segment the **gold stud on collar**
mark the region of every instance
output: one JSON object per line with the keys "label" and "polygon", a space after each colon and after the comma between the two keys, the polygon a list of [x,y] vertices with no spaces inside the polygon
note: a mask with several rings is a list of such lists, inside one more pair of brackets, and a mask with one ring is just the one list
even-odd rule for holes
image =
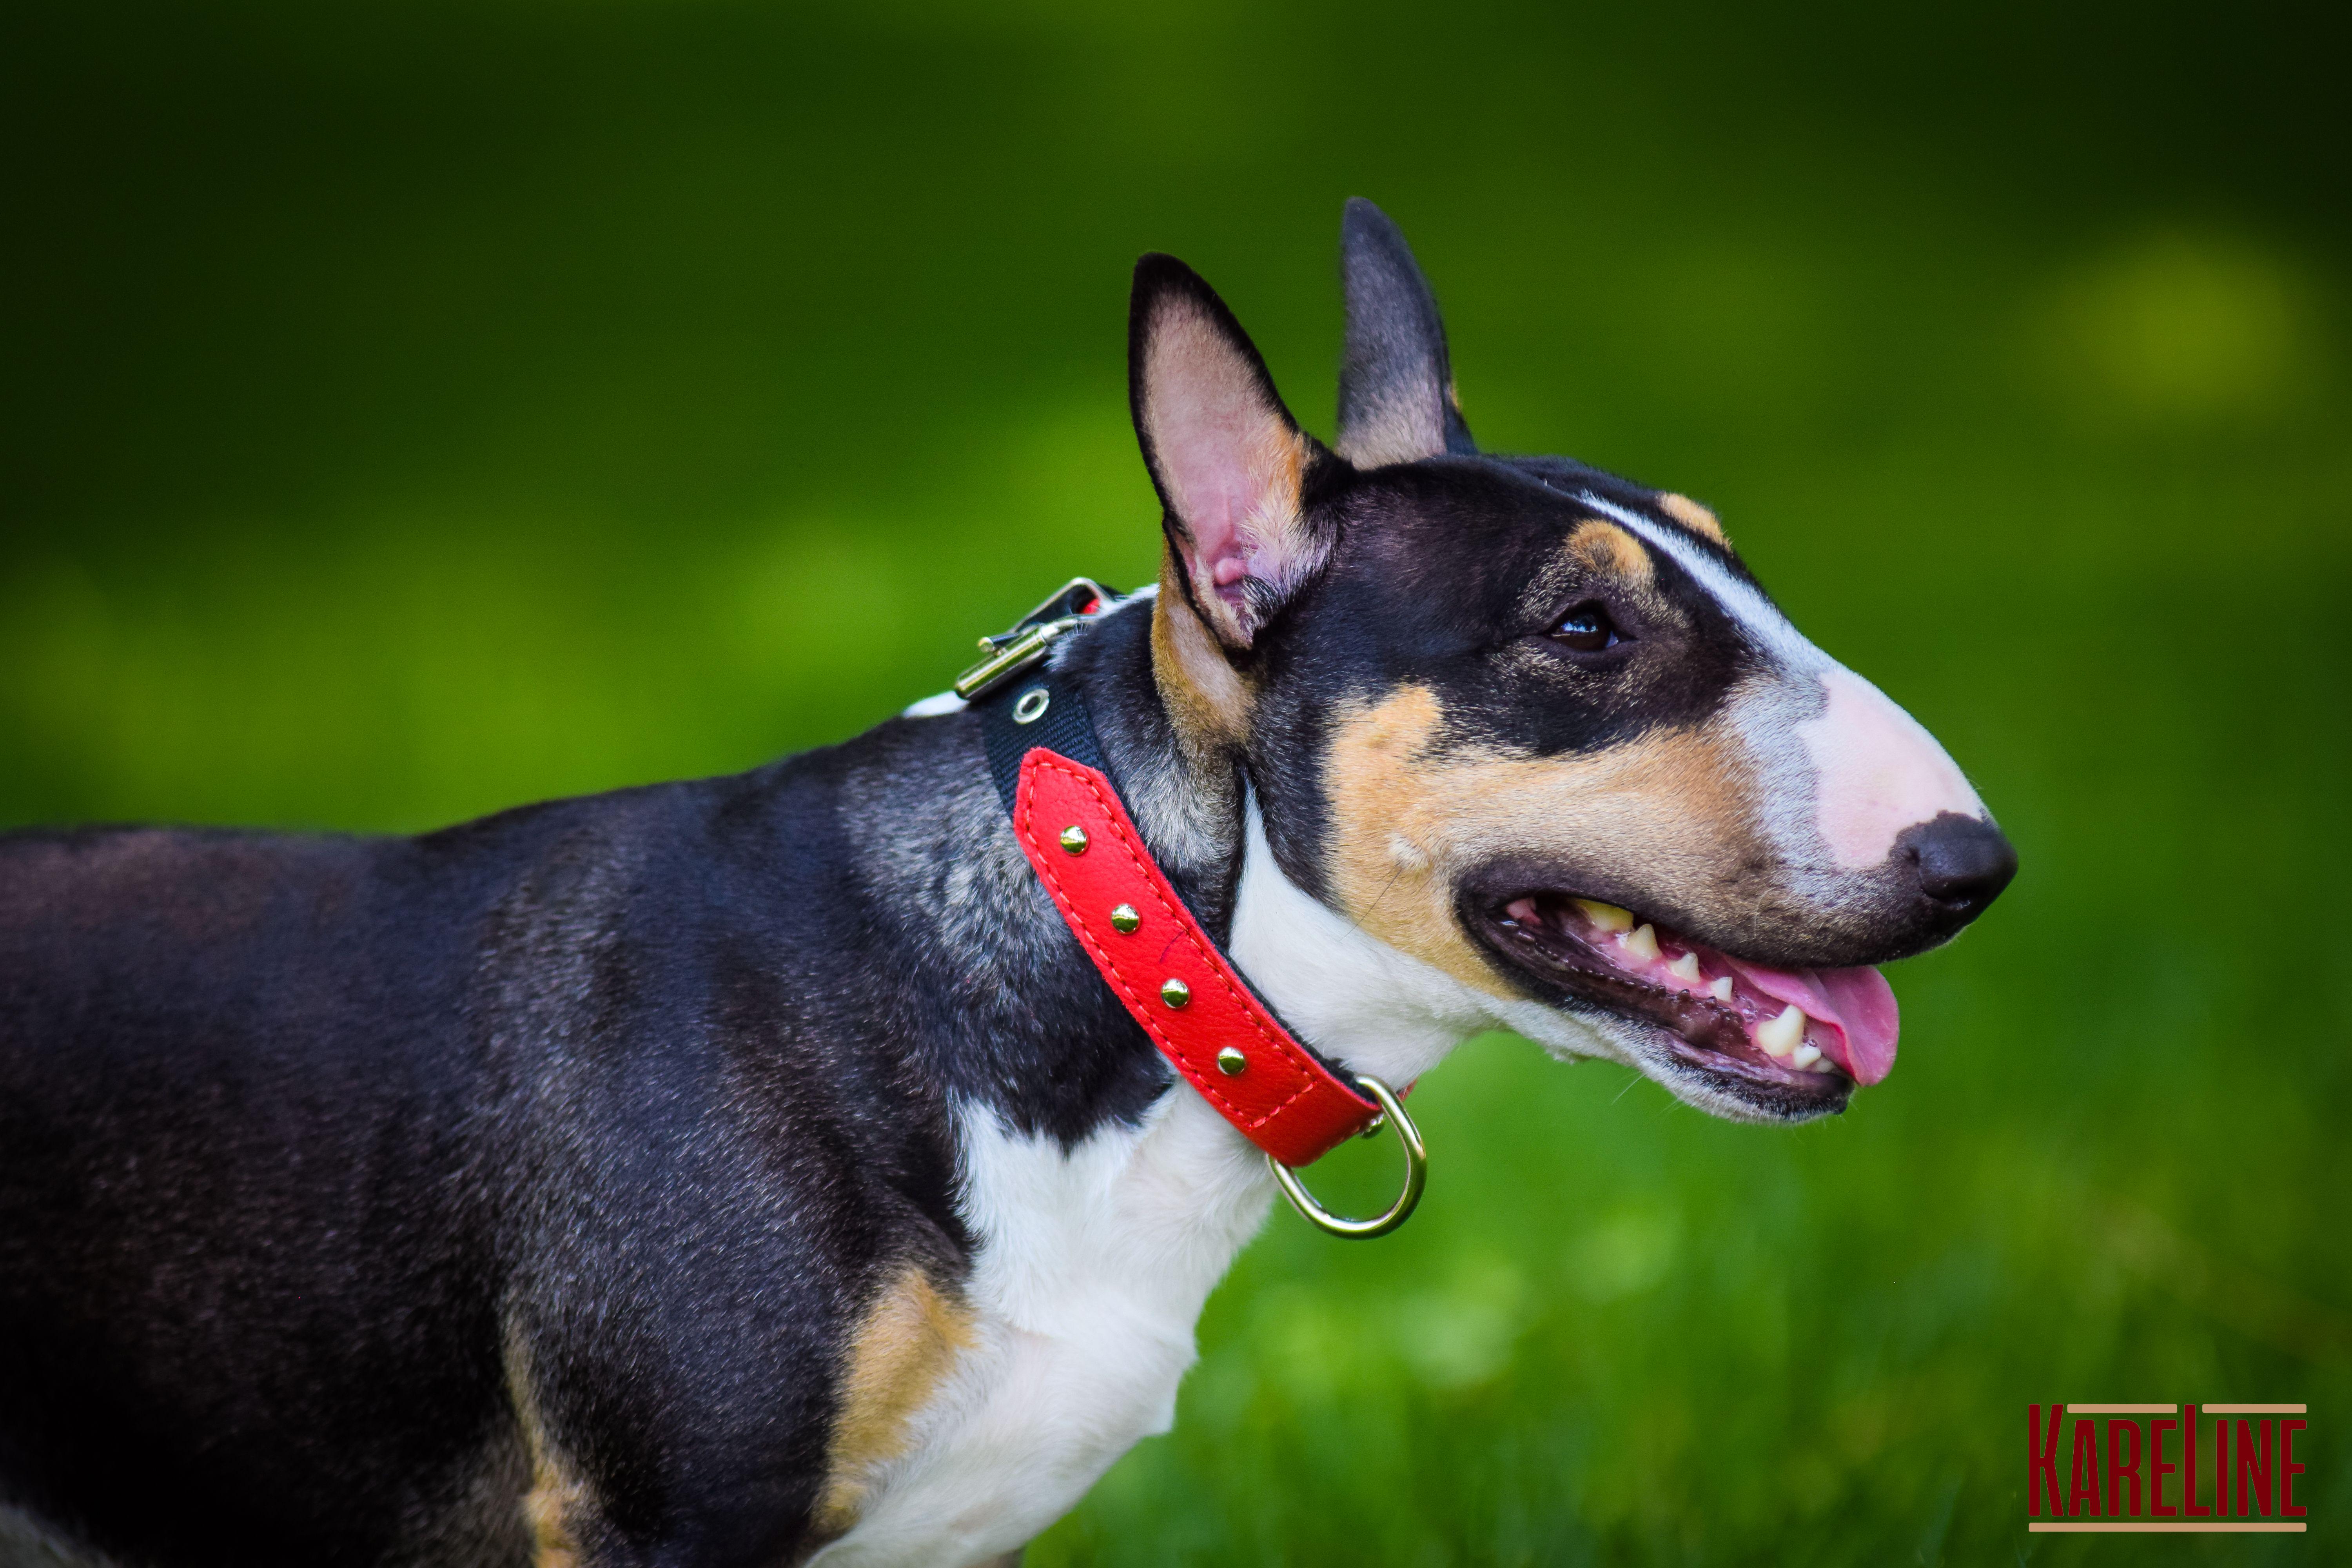
{"label": "gold stud on collar", "polygon": [[1109,920],[1115,930],[1122,933],[1131,933],[1140,926],[1140,915],[1132,904],[1122,903],[1114,907],[1109,913]]}
{"label": "gold stud on collar", "polygon": [[1239,1077],[1247,1069],[1248,1062],[1245,1054],[1237,1048],[1230,1046],[1221,1048],[1215,1059],[1218,1067],[1224,1075],[1230,1077]]}
{"label": "gold stud on collar", "polygon": [[1087,833],[1081,826],[1072,825],[1064,828],[1059,835],[1059,845],[1068,853],[1075,856],[1083,854],[1087,847],[1089,840]]}
{"label": "gold stud on collar", "polygon": [[1164,1004],[1171,1009],[1181,1009],[1188,1004],[1191,996],[1189,985],[1180,978],[1171,977],[1163,982],[1160,989],[1160,997]]}

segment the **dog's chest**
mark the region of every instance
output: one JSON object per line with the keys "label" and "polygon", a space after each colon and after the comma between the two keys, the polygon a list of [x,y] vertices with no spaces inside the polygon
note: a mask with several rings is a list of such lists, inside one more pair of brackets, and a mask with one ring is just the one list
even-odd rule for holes
{"label": "dog's chest", "polygon": [[974,1332],[939,1391],[908,1423],[904,1448],[868,1474],[857,1523],[813,1561],[824,1564],[977,1563],[1020,1547],[1068,1510],[1122,1452],[1172,1423],[1177,1385],[1195,1357],[1194,1327],[1207,1294],[1266,1214],[1272,1188],[1257,1152],[1196,1096],[1176,1091],[1161,1100],[1141,1128],[1108,1127],[1066,1154],[1056,1142],[1010,1135],[988,1110],[967,1106],[960,1112],[968,1218],[978,1241],[969,1289]]}
{"label": "dog's chest", "polygon": [[[975,1320],[952,1371],[906,1426],[903,1447],[857,1478],[857,1523],[813,1560],[828,1567],[980,1563],[1022,1546],[1062,1515],[1133,1443],[1171,1425],[1178,1384],[1195,1356],[1193,1331],[1207,1295],[1265,1215],[1274,1189],[1262,1155],[1197,1093],[1174,1086],[1139,1128],[1109,1126],[1074,1149],[1007,1134],[992,1110],[966,1105],[958,1113],[967,1222],[978,1242],[967,1294]],[[1344,1043],[1349,1063],[1402,1084],[1412,1079],[1485,1019],[1482,1000],[1451,979],[1358,931],[1280,874],[1253,803],[1230,951],[1259,993],[1314,1039]]]}

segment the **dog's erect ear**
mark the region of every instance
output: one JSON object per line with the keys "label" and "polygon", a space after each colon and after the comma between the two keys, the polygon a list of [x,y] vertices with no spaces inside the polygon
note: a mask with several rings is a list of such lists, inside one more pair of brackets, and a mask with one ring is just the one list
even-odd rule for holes
{"label": "dog's erect ear", "polygon": [[1470,453],[1477,450],[1456,403],[1444,331],[1433,294],[1399,229],[1377,206],[1363,198],[1350,198],[1344,208],[1341,260],[1347,314],[1344,357],[1340,375],[1337,451],[1352,464],[1364,468],[1412,461],[1445,452]]}
{"label": "dog's erect ear", "polygon": [[1130,315],[1130,401],[1143,457],[1164,507],[1168,534],[1192,604],[1222,645],[1245,650],[1269,618],[1325,561],[1331,541],[1304,516],[1302,495],[1308,470],[1328,454],[1297,425],[1281,401],[1256,350],[1208,284],[1174,258],[1154,254],[1142,257],[1136,268]]}

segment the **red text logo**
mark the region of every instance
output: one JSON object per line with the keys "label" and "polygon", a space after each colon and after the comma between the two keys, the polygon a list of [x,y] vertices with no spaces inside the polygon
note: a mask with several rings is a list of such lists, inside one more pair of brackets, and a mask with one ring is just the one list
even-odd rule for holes
{"label": "red text logo", "polygon": [[2029,1406],[2028,1479],[2029,1531],[2036,1532],[2305,1532],[2305,1509],[2294,1500],[2294,1479],[2308,1468],[2294,1456],[2297,1437],[2308,1426],[2306,1405],[2280,1404],[2076,1404]]}

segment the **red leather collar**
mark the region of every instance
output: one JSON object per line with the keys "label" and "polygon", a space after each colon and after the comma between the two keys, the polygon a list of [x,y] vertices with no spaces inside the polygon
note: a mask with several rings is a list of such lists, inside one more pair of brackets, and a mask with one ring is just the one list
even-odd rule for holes
{"label": "red leather collar", "polygon": [[1113,991],[1180,1074],[1252,1142],[1284,1165],[1304,1166],[1369,1126],[1381,1110],[1290,1034],[1252,991],[1174,890],[1149,852],[1111,782],[1101,770],[1036,745],[1022,755],[1013,811],[1015,837],[1071,930]]}

